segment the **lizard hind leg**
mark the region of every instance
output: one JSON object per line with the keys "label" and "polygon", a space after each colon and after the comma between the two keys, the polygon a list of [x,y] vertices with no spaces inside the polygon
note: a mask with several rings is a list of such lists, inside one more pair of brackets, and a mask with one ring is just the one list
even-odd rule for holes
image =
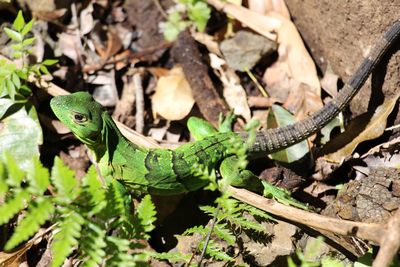
{"label": "lizard hind leg", "polygon": [[223,133],[232,132],[232,125],[236,119],[236,115],[234,115],[232,111],[225,116],[221,112],[219,119],[219,128],[217,129],[209,122],[203,119],[196,117],[190,117],[187,122],[187,126],[190,132],[196,140],[201,140],[206,137],[214,135],[218,133]]}
{"label": "lizard hind leg", "polygon": [[232,156],[227,158],[222,161],[219,168],[221,176],[225,179],[228,179],[229,184],[236,187],[240,187],[245,188],[251,191],[258,192],[262,192],[263,187],[260,179],[254,174],[250,171],[241,169],[237,163],[238,160],[236,156]]}

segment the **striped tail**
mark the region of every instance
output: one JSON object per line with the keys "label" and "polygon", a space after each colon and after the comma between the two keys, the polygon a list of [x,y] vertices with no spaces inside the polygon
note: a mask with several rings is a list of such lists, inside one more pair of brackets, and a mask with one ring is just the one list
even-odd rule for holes
{"label": "striped tail", "polygon": [[[305,119],[288,126],[271,129],[263,130],[257,133],[256,141],[253,146],[248,152],[255,153],[265,152],[270,153],[283,149],[299,142],[307,138],[321,129],[335,117],[347,105],[362,86],[388,49],[396,40],[400,34],[400,21],[398,19],[378,41],[350,79],[348,83],[342,88],[337,97],[328,103],[321,109]],[[243,139],[248,135],[242,132]]]}

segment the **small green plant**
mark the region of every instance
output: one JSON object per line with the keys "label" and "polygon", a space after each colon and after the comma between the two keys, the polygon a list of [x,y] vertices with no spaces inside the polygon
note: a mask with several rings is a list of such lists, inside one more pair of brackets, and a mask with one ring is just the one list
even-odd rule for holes
{"label": "small green plant", "polygon": [[187,27],[192,25],[196,26],[197,30],[201,32],[205,30],[206,25],[210,17],[211,10],[206,3],[202,0],[175,0],[176,5],[171,8],[168,12],[168,18],[166,22],[160,25],[163,32],[166,40],[171,41],[175,40],[180,32]]}
{"label": "small green plant", "polygon": [[[6,153],[4,161],[0,163],[0,197],[1,201],[0,210],[0,225],[8,224],[20,211],[25,210],[24,216],[18,223],[13,233],[5,245],[5,250],[10,250],[29,238],[45,225],[49,226],[53,235],[51,247],[52,251],[52,266],[59,266],[71,255],[89,266],[104,264],[108,266],[136,266],[136,264],[145,263],[149,257],[143,250],[144,246],[138,241],[149,239],[148,233],[154,228],[153,223],[156,218],[155,208],[149,195],[144,197],[133,213],[131,206],[131,198],[123,186],[116,180],[112,180],[108,186],[104,185],[98,178],[93,166],[84,178],[79,182],[72,171],[65,166],[60,159],[56,158],[51,173],[43,167],[37,158],[33,160],[33,168],[25,172],[20,169],[12,157]],[[48,188],[53,188],[52,193],[48,194]]]}
{"label": "small green plant", "polygon": [[34,76],[39,79],[42,74],[49,74],[47,67],[56,63],[56,60],[48,60],[38,63],[31,63],[28,59],[32,52],[31,47],[35,43],[35,39],[32,35],[31,30],[34,25],[34,20],[26,22],[20,10],[11,28],[4,27],[4,32],[10,39],[9,45],[10,51],[9,60],[4,58],[0,59],[0,121],[2,125],[0,128],[0,156],[5,149],[11,153],[21,167],[28,168],[32,157],[39,155],[39,145],[42,144],[42,130],[40,125],[35,107],[28,100],[32,92],[30,85],[28,81]]}
{"label": "small green plant", "polygon": [[9,62],[5,59],[0,59],[0,97],[9,96],[13,101],[18,93],[26,97],[31,93],[31,88],[27,85],[27,81],[30,75],[36,75],[49,74],[47,67],[56,63],[58,61],[56,60],[49,59],[39,63],[31,64],[28,62],[27,58],[32,52],[31,47],[35,41],[35,37],[31,37],[31,30],[34,24],[34,20],[33,19],[26,23],[21,10],[19,11],[17,16],[13,23],[13,27],[12,29],[5,27],[4,30],[5,34],[11,39],[10,47],[12,48],[11,59],[22,59],[22,66],[18,67],[16,64]]}

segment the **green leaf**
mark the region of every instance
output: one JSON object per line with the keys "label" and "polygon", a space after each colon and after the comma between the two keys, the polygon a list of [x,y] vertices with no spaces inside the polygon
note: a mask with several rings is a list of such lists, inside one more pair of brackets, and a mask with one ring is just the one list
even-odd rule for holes
{"label": "green leaf", "polygon": [[139,204],[137,208],[137,213],[138,217],[141,221],[141,224],[145,232],[149,232],[155,228],[156,227],[152,224],[156,221],[156,211],[150,195],[146,195]]}
{"label": "green leaf", "polygon": [[6,81],[6,85],[7,93],[13,101],[14,100],[15,100],[16,89],[15,86],[11,80],[7,79]]}
{"label": "green leaf", "polygon": [[18,42],[22,42],[23,37],[22,36],[20,33],[10,29],[6,27],[5,26],[4,30],[8,37],[14,41]]}
{"label": "green leaf", "polygon": [[22,209],[25,208],[26,202],[30,199],[30,195],[28,191],[27,190],[23,190],[16,193],[15,194],[12,198],[7,200],[7,202],[2,204],[0,207],[0,225],[2,225],[8,222]]}
{"label": "green leaf", "polygon": [[72,201],[79,195],[79,191],[78,182],[73,171],[64,165],[63,161],[57,156],[54,161],[54,165],[51,172],[51,179],[57,191],[57,197],[60,201],[68,203]]}
{"label": "green leaf", "polygon": [[[42,142],[42,130],[39,122],[37,119],[33,119],[30,114],[28,114],[26,109],[22,108],[2,120],[2,127],[0,127],[0,156],[6,149],[11,154],[21,168],[22,169],[28,169],[32,164],[32,158],[39,154],[39,146]],[[32,105],[30,112],[31,113],[36,109]]]}
{"label": "green leaf", "polygon": [[7,182],[7,177],[6,168],[4,164],[0,160],[0,199],[4,197],[4,194],[8,192],[9,190],[9,188]]}
{"label": "green leaf", "polygon": [[29,207],[26,215],[20,222],[15,229],[14,233],[8,241],[5,246],[5,250],[10,250],[23,241],[27,240],[31,236],[38,231],[41,225],[47,220],[48,220],[54,211],[54,207],[52,203],[49,199],[41,197],[36,199]]}
{"label": "green leaf", "polygon": [[31,29],[33,25],[34,21],[34,19],[33,19],[29,21],[24,27],[21,32],[22,36],[25,36]]}
{"label": "green leaf", "polygon": [[46,74],[50,74],[46,66],[44,65],[40,65],[40,69],[42,73]]}
{"label": "green leaf", "polygon": [[54,64],[58,63],[58,60],[56,59],[47,59],[43,61],[42,64],[48,66],[54,65]]}
{"label": "green leaf", "polygon": [[19,188],[21,187],[21,183],[24,177],[25,177],[25,173],[21,170],[17,163],[10,153],[9,151],[5,150],[3,153],[3,161],[5,165],[6,163],[8,173],[8,177],[7,181],[9,185],[15,188]]}
{"label": "green leaf", "polygon": [[15,43],[17,44],[12,44],[11,47],[14,51],[21,51],[23,48],[23,44],[21,43]]}
{"label": "green leaf", "polygon": [[214,228],[215,234],[219,237],[224,240],[230,245],[234,245],[236,241],[236,238],[228,228],[226,223],[222,224],[216,224]]}
{"label": "green leaf", "polygon": [[22,57],[23,55],[23,53],[19,51],[16,51],[12,53],[12,57],[16,59],[18,59]]}
{"label": "green leaf", "polygon": [[54,236],[53,241],[51,246],[53,259],[51,266],[56,267],[60,266],[64,262],[66,258],[73,250],[79,243],[79,239],[81,236],[81,230],[82,226],[85,222],[81,215],[73,211],[68,212],[70,213],[65,214],[63,219],[55,231],[56,233]]}
{"label": "green leaf", "polygon": [[188,11],[188,15],[191,21],[193,21],[196,26],[198,30],[198,31],[203,32],[210,17],[211,11],[207,4],[203,2],[197,2],[193,5],[189,5]]}
{"label": "green leaf", "polygon": [[82,253],[82,259],[86,266],[98,266],[103,260],[106,254],[104,250],[107,244],[105,242],[105,234],[106,236],[105,230],[101,228],[97,225],[93,223],[89,222],[86,229],[84,229],[85,235],[80,241],[80,250]]}
{"label": "green leaf", "polygon": [[33,167],[29,169],[28,168],[27,174],[28,173],[27,177],[30,184],[29,189],[32,194],[38,195],[42,195],[47,189],[50,183],[49,176],[49,172],[47,168],[43,167],[42,163],[40,161],[38,156],[37,156],[33,158]]}
{"label": "green leaf", "polygon": [[130,253],[131,248],[130,247],[130,243],[131,242],[126,239],[119,238],[114,236],[107,236],[106,238],[108,246],[107,247],[107,254],[111,256],[107,261],[106,260],[105,266],[120,266],[133,267],[137,266],[137,263]]}
{"label": "green leaf", "polygon": [[19,11],[16,18],[13,23],[13,25],[14,29],[15,29],[19,32],[21,31],[24,26],[25,22],[23,15],[21,10],[19,10]]}
{"label": "green leaf", "polygon": [[28,38],[24,40],[23,39],[22,46],[24,47],[28,46],[34,43],[35,39],[35,37],[30,37],[32,38]]}
{"label": "green leaf", "polygon": [[17,89],[20,88],[21,84],[21,82],[19,77],[14,71],[11,76],[12,81]]}
{"label": "green leaf", "polygon": [[[294,145],[280,151],[270,154],[270,157],[275,160],[282,162],[290,163],[296,161],[300,159],[309,152],[309,147],[306,139]],[[268,115],[268,128],[272,128],[271,126],[273,125],[277,127],[281,127],[286,126],[292,124],[296,122],[295,117],[285,109],[278,105],[274,105],[271,107],[271,111]]]}
{"label": "green leaf", "polygon": [[83,177],[82,182],[83,187],[85,192],[89,195],[89,204],[91,205],[91,209],[90,214],[91,215],[95,214],[101,211],[106,205],[107,204],[105,200],[106,198],[106,194],[105,189],[99,178],[97,177],[97,173],[95,167],[92,165],[89,170],[85,177]]}

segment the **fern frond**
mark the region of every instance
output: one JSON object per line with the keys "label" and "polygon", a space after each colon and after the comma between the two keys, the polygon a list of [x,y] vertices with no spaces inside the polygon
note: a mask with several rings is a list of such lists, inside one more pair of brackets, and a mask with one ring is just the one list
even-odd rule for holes
{"label": "fern frond", "polygon": [[204,236],[207,235],[208,231],[209,230],[202,225],[198,225],[200,226],[195,226],[191,228],[185,230],[182,234],[182,235],[186,236],[191,234],[198,233],[204,235]]}
{"label": "fern frond", "polygon": [[30,195],[28,191],[24,189],[17,192],[14,192],[14,196],[5,203],[0,206],[0,225],[2,225],[10,221],[21,209],[25,208],[27,202],[30,198]]}
{"label": "fern frond", "polygon": [[78,244],[78,240],[81,235],[81,230],[82,226],[85,222],[81,215],[71,210],[61,221],[56,229],[51,248],[53,256],[52,267],[57,267],[61,265],[65,260],[65,259],[73,250]]}
{"label": "fern frond", "polygon": [[83,233],[81,242],[79,248],[82,254],[82,259],[85,266],[98,266],[103,261],[106,254],[104,248],[106,247],[105,238],[106,233],[104,229],[101,228],[97,225],[91,222],[88,222],[87,226]]}
{"label": "fern frond", "polygon": [[230,245],[234,245],[236,241],[236,237],[233,235],[231,230],[227,228],[227,224],[225,223],[223,224],[216,224],[214,227],[214,231],[216,235],[220,238],[224,240]]}
{"label": "fern frond", "polygon": [[84,193],[88,195],[90,207],[90,212],[89,216],[96,214],[102,210],[106,205],[107,204],[105,200],[106,198],[106,191],[102,184],[100,180],[98,179],[96,170],[95,169],[93,165],[89,170],[87,174],[83,177],[82,182]]}
{"label": "fern frond", "polygon": [[151,251],[147,251],[146,254],[156,259],[163,260],[168,260],[169,263],[189,263],[190,260],[192,256],[191,254],[183,254],[179,252],[167,252],[159,253]]}
{"label": "fern frond", "polygon": [[232,223],[245,229],[253,230],[259,232],[264,232],[265,230],[263,226],[260,223],[248,220],[248,219],[241,217],[232,217],[228,219],[232,222]]}
{"label": "fern frond", "polygon": [[153,224],[156,220],[156,211],[150,195],[146,195],[139,204],[137,208],[137,215],[140,220],[141,227],[142,227],[145,232],[149,232],[155,228],[154,224]]}
{"label": "fern frond", "polygon": [[266,220],[269,220],[276,221],[276,219],[272,217],[267,213],[266,212],[259,209],[255,207],[244,203],[240,203],[239,205],[240,209],[244,210],[250,213],[251,215],[256,216],[257,216]]}
{"label": "fern frond", "polygon": [[60,158],[56,157],[54,161],[54,165],[52,169],[51,176],[52,181],[57,191],[57,199],[62,202],[69,203],[73,200],[78,196],[80,192],[77,179],[76,180],[74,172],[64,165]]}
{"label": "fern frond", "polygon": [[19,188],[21,187],[21,183],[25,175],[25,173],[20,169],[18,165],[14,159],[11,155],[11,154],[6,151],[4,153],[3,161],[6,166],[8,179],[7,180],[8,185],[15,188]]}
{"label": "fern frond", "polygon": [[106,250],[107,254],[112,256],[107,260],[105,265],[108,266],[122,266],[131,267],[137,266],[133,257],[130,253],[130,242],[126,239],[119,238],[117,237],[109,236],[108,235],[107,240],[108,245]]}
{"label": "fern frond", "polygon": [[29,187],[28,187],[31,194],[40,195],[41,195],[46,191],[49,184],[50,183],[49,178],[49,172],[47,168],[44,168],[40,161],[38,157],[35,157],[32,161],[32,167],[28,169],[27,174],[27,179],[29,182]]}
{"label": "fern frond", "polygon": [[7,178],[6,169],[3,163],[0,160],[0,200],[4,197],[5,193],[7,193],[9,189],[7,182]]}
{"label": "fern frond", "polygon": [[13,248],[21,242],[27,239],[39,230],[40,226],[47,220],[48,220],[54,211],[54,207],[52,203],[48,198],[40,197],[30,204],[26,215],[17,226],[14,233],[5,245],[5,249],[8,250]]}
{"label": "fern frond", "polygon": [[[207,246],[206,250],[206,254],[210,255],[212,257],[217,260],[229,262],[227,261],[233,261],[233,258],[229,256],[229,255],[222,251],[220,247],[213,241],[215,240],[210,240]],[[204,242],[201,242],[200,247],[202,249],[204,245]]]}
{"label": "fern frond", "polygon": [[199,207],[200,209],[201,210],[210,215],[210,216],[214,216],[214,213],[215,215],[218,209],[219,208],[207,205],[203,205],[205,206],[201,206]]}

